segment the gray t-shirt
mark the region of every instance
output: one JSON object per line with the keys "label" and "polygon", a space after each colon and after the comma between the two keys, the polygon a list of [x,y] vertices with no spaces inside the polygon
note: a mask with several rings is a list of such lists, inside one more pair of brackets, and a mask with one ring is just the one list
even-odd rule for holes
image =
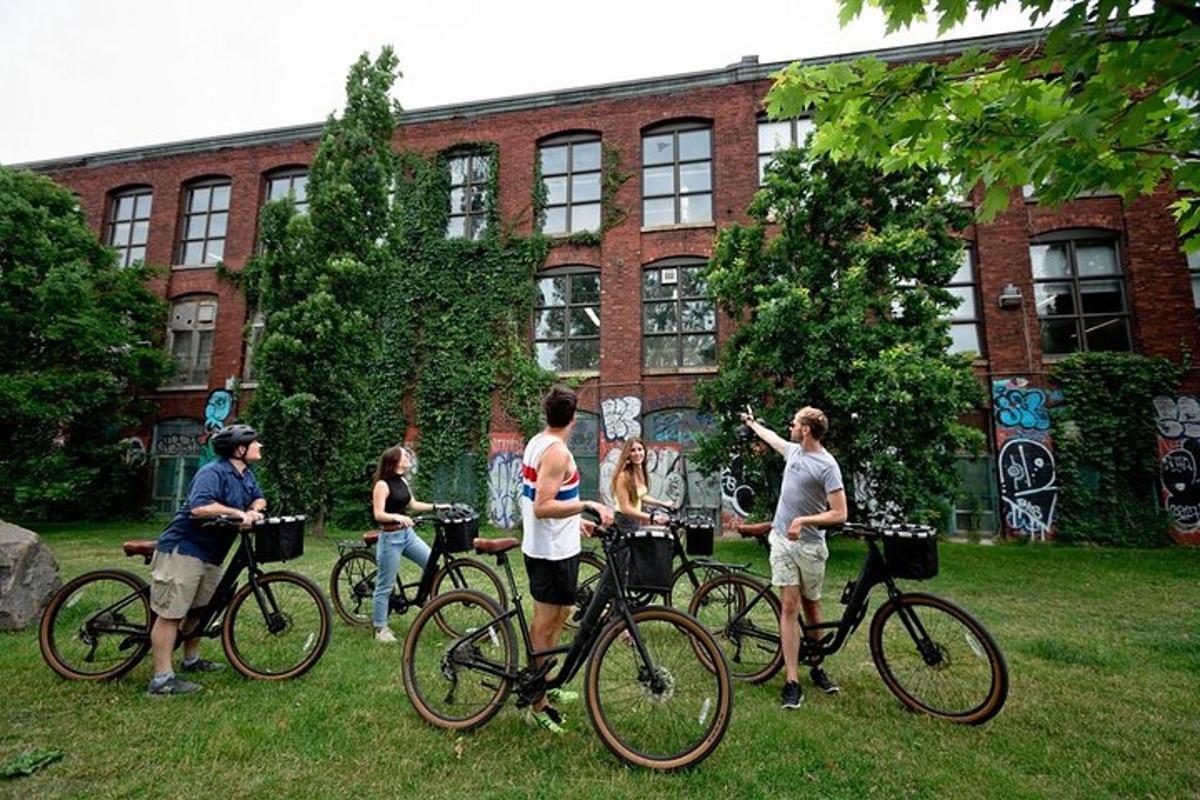
{"label": "gray t-shirt", "polygon": [[[816,452],[806,452],[800,444],[789,443],[785,452],[786,463],[773,525],[776,531],[785,534],[792,520],[798,516],[809,516],[822,513],[829,508],[827,500],[828,495],[843,488],[841,471],[834,457],[823,448]],[[801,530],[799,541],[821,543],[825,538],[824,529],[805,525]]]}

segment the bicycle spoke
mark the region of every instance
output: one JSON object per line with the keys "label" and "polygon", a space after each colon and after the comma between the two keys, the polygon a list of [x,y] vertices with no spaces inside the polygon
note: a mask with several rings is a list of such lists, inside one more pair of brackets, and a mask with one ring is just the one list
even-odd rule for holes
{"label": "bicycle spoke", "polygon": [[239,660],[255,675],[271,676],[289,672],[312,657],[327,632],[320,602],[302,583],[277,579],[259,582],[264,604],[261,609],[253,592],[248,593],[240,604],[231,610],[227,623],[233,647]]}
{"label": "bicycle spoke", "polygon": [[138,593],[137,583],[130,579],[122,579],[109,575],[82,582],[53,609],[46,642],[52,651],[51,656],[75,677],[105,677],[123,671],[141,656],[148,642],[147,632],[149,619],[147,595]]}

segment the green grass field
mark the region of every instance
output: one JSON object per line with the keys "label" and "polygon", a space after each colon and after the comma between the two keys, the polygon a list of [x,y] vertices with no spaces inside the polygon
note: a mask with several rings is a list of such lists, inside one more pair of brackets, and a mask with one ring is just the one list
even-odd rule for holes
{"label": "green grass field", "polygon": [[[0,796],[116,798],[369,797],[459,798],[522,797],[635,798],[928,797],[1197,797],[1200,793],[1200,550],[1129,551],[1016,545],[989,547],[944,542],[940,577],[920,587],[963,604],[986,624],[1006,654],[1012,683],[1005,711],[982,728],[961,727],[913,715],[888,693],[871,663],[864,624],[845,650],[825,663],[844,691],[831,698],[809,690],[803,709],[786,713],[777,708],[781,676],[764,686],[736,685],[731,725],[720,748],[693,772],[670,775],[623,768],[598,741],[582,707],[567,708],[571,732],[560,739],[530,728],[511,706],[474,734],[454,735],[429,727],[418,718],[404,694],[397,646],[378,645],[366,629],[351,629],[336,619],[332,641],[320,664],[299,680],[277,684],[248,681],[230,669],[204,679],[206,691],[189,697],[146,699],[150,658],[115,684],[72,683],[59,678],[41,661],[35,628],[0,635],[0,762],[37,747],[58,748],[66,756],[31,776],[0,782]],[[146,575],[140,560],[122,558],[123,538],[153,538],[158,525],[106,524],[90,526],[36,526],[59,560],[64,580],[99,566],[121,566]],[[858,570],[864,544],[834,540],[826,586],[826,615],[837,615],[841,585]],[[327,590],[338,535],[308,540],[304,558],[285,566],[312,576]],[[722,541],[717,557],[767,566],[752,542]],[[224,663],[219,641],[205,644],[205,654]],[[392,626],[402,638],[412,615],[393,619]]]}

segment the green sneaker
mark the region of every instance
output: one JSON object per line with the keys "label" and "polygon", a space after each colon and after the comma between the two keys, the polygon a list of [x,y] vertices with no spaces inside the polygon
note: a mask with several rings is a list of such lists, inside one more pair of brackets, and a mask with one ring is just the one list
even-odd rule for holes
{"label": "green sneaker", "polygon": [[545,696],[548,701],[552,703],[567,704],[577,702],[579,698],[578,692],[556,688],[545,691]]}
{"label": "green sneaker", "polygon": [[566,721],[559,711],[551,706],[546,706],[541,712],[532,712],[527,716],[527,720],[530,724],[541,728],[555,735],[563,735],[567,732],[565,727]]}

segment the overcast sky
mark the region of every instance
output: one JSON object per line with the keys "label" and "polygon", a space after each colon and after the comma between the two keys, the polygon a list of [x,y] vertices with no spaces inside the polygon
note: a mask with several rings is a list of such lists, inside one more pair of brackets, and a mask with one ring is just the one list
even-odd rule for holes
{"label": "overcast sky", "polygon": [[[835,0],[741,0],[711,4],[697,0],[603,0],[597,3],[520,0],[341,0],[337,3],[287,0],[0,0],[0,163],[8,164],[320,121],[341,106],[346,68],[363,51],[394,45],[404,74],[393,93],[409,109],[718,68],[754,53],[763,63],[932,41],[937,38],[933,22],[886,37],[881,17],[872,11],[844,29],[838,27]],[[1029,24],[1013,5],[952,31],[947,38],[1028,29]]]}

